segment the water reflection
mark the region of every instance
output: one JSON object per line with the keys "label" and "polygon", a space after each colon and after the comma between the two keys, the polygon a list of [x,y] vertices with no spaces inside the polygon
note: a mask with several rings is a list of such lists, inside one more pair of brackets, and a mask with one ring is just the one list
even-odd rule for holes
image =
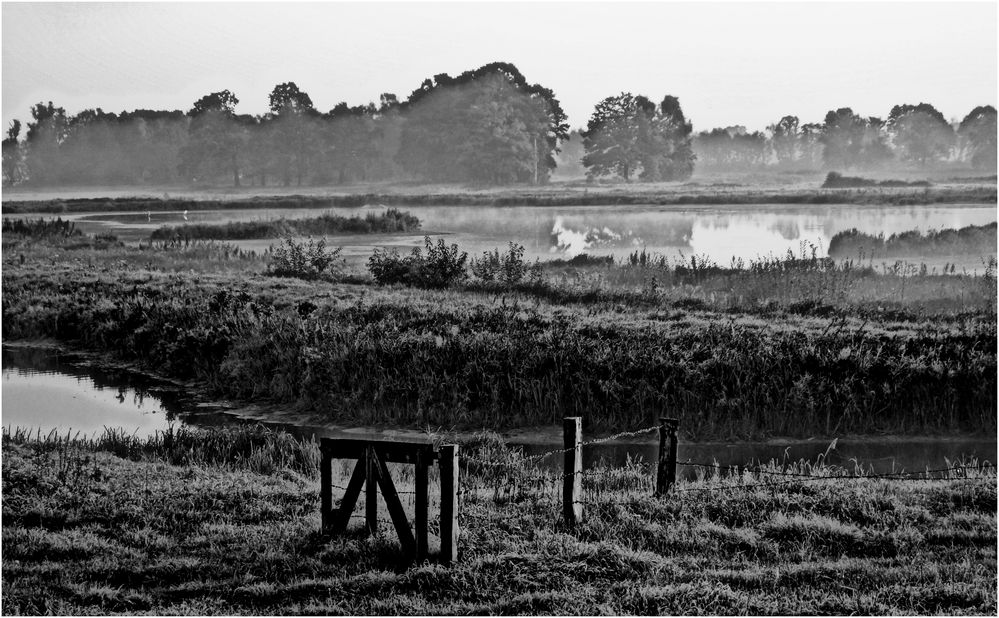
{"label": "water reflection", "polygon": [[167,428],[181,410],[178,394],[140,374],[112,368],[81,365],[77,356],[60,354],[48,349],[4,347],[2,353],[3,370],[2,421],[4,426],[37,428],[44,433],[53,430],[78,432],[82,435],[100,434],[107,427],[118,427],[140,436],[146,436]]}
{"label": "water reflection", "polygon": [[[993,463],[997,462],[997,443],[995,439],[980,438],[938,439],[899,438],[895,439],[858,439],[816,440],[786,443],[679,443],[677,477],[691,479],[705,472],[704,464],[724,467],[752,466],[775,461],[788,464],[803,461],[814,463],[821,458],[828,464],[854,471],[880,474],[905,471],[914,472],[948,467],[963,458],[972,458]],[[651,442],[607,442],[584,448],[584,469],[601,464],[621,466],[627,461],[639,461],[654,465],[658,458],[658,443]],[[520,445],[528,455],[539,455],[551,450],[552,446],[534,443]],[[556,468],[562,465],[561,456],[549,457],[542,460],[546,465]]]}
{"label": "water reflection", "polygon": [[[340,235],[330,237],[334,243],[357,248],[353,253],[369,253],[374,246],[394,245],[404,249],[422,245],[422,234],[445,235],[472,255],[497,248],[504,249],[510,240],[524,245],[528,258],[571,257],[582,252],[613,255],[620,260],[640,248],[672,258],[680,255],[700,254],[720,264],[728,264],[733,257],[747,260],[799,251],[803,242],[817,247],[819,257],[824,256],[833,234],[853,228],[869,234],[891,234],[917,229],[923,231],[987,224],[998,219],[994,205],[869,206],[849,205],[794,206],[774,205],[687,207],[640,206],[521,207],[401,206],[396,208],[409,211],[422,220],[422,231],[412,235]],[[184,223],[182,212],[144,213],[95,213],[70,216],[85,233],[111,231],[127,242],[146,238],[159,225]],[[358,208],[309,208],[200,211],[188,213],[190,223],[214,223],[308,217],[329,213],[341,216],[361,216],[386,210],[384,206],[374,205]],[[262,249],[275,241],[237,242],[244,248]]]}

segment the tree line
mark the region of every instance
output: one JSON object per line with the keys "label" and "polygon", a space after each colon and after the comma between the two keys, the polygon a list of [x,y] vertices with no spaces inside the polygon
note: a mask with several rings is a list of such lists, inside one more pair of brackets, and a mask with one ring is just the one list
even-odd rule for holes
{"label": "tree line", "polygon": [[723,169],[744,171],[767,168],[806,170],[831,169],[874,169],[900,165],[921,168],[946,163],[969,164],[976,170],[994,172],[996,168],[996,109],[991,106],[977,106],[959,123],[951,123],[929,103],[894,105],[885,121],[878,117],[862,117],[850,108],[829,110],[822,123],[801,123],[797,116],[785,116],[762,132],[747,132],[745,127],[735,126],[702,131],[693,136],[692,148],[702,169],[715,170]]}
{"label": "tree line", "polygon": [[139,110],[115,114],[92,108],[71,116],[51,102],[34,104],[23,138],[21,121],[13,120],[3,141],[3,180],[5,185],[130,185],[147,184],[318,185],[397,180],[491,184],[547,183],[558,161],[580,164],[589,178],[613,177],[643,181],[687,180],[695,169],[739,171],[772,168],[789,170],[870,169],[898,163],[921,167],[952,161],[990,172],[996,169],[996,108],[976,106],[960,123],[949,124],[940,112],[927,103],[894,106],[886,119],[860,116],[847,107],[829,111],[822,123],[801,124],[797,116],[787,115],[760,133],[737,126],[694,132],[676,97],[667,95],[658,104],[648,97],[625,92],[599,101],[585,129],[570,134],[565,114],[551,89],[529,83],[514,65],[497,61],[454,77],[443,73],[427,79],[404,100],[385,92],[378,102],[351,107],[342,102],[326,112],[319,111],[308,94],[291,81],[276,85],[269,95],[269,112],[259,115],[237,114],[238,97],[228,89],[204,95],[187,111]]}
{"label": "tree line", "polygon": [[210,93],[196,101],[188,112],[141,110],[114,115],[95,108],[72,116],[50,102],[34,105],[23,140],[20,121],[13,121],[3,142],[3,178],[5,184],[56,185],[116,184],[227,183],[237,186],[328,184],[404,179],[498,184],[546,182],[555,166],[559,143],[569,137],[565,114],[551,90],[537,84],[530,84],[513,64],[496,62],[454,77],[442,73],[424,81],[404,102],[388,92],[377,103],[351,107],[342,102],[326,112],[318,111],[309,95],[292,82],[276,85],[269,95],[269,111],[262,115],[237,114],[238,97],[228,90]]}

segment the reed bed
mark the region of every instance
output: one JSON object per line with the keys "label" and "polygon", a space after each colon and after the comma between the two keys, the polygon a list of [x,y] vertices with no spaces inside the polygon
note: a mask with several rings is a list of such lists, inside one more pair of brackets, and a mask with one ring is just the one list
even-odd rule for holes
{"label": "reed bed", "polygon": [[892,234],[886,238],[883,234],[873,235],[862,233],[855,229],[837,233],[830,241],[829,254],[834,257],[856,256],[865,253],[875,258],[906,256],[960,255],[965,254],[990,255],[994,258],[997,248],[997,224],[994,222],[987,225],[979,226],[972,225],[957,229],[930,230],[924,233],[919,231],[909,231],[898,234]]}
{"label": "reed bed", "polygon": [[[884,432],[903,433],[994,432],[996,427],[996,322],[994,312],[890,320],[814,314],[799,319],[792,313],[762,321],[749,316],[703,311],[703,307],[663,309],[543,305],[528,300],[481,300],[464,290],[431,292],[390,289],[371,296],[370,287],[311,283],[235,287],[225,276],[199,282],[190,276],[143,276],[142,283],[114,277],[76,277],[68,287],[58,277],[16,276],[4,271],[3,336],[10,339],[48,337],[115,354],[173,377],[200,380],[217,396],[282,403],[318,411],[339,422],[415,426],[461,425],[495,428],[555,423],[565,416],[582,416],[594,430],[646,426],[664,412],[680,417],[687,436],[720,438]],[[336,300],[337,296],[356,297],[364,289],[364,301]]]}
{"label": "reed bed", "polygon": [[307,218],[231,222],[219,224],[186,224],[178,226],[163,226],[153,231],[150,237],[151,241],[178,240],[240,240],[278,238],[289,236],[297,236],[412,232],[420,229],[420,220],[411,214],[393,208],[381,213],[369,213],[364,216],[345,217],[327,213],[317,217]]}

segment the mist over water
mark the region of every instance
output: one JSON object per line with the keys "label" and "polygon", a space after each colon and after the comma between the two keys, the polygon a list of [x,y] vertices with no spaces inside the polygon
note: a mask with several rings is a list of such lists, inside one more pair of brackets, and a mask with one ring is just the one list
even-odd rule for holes
{"label": "mist over water", "polygon": [[[705,258],[725,267],[734,259],[750,260],[793,253],[810,255],[813,245],[819,258],[826,256],[830,240],[836,233],[855,228],[863,233],[889,235],[914,230],[926,231],[988,224],[998,220],[994,205],[863,206],[758,206],[688,208],[643,206],[522,207],[398,206],[421,219],[422,230],[414,234],[340,235],[327,238],[331,244],[344,246],[344,256],[363,262],[375,247],[398,247],[402,252],[422,245],[424,234],[445,238],[473,256],[515,242],[524,245],[526,257],[544,260],[571,258],[579,254],[610,255],[625,261],[630,253],[643,250],[673,259]],[[84,233],[110,232],[129,243],[144,240],[159,226],[189,223],[215,223],[309,217],[328,212],[347,217],[385,211],[380,205],[361,208],[201,211],[188,213],[185,221],[183,212],[82,214],[70,216]],[[983,256],[971,255],[948,260],[970,270],[981,266]],[[235,241],[241,248],[262,251],[278,240]]]}

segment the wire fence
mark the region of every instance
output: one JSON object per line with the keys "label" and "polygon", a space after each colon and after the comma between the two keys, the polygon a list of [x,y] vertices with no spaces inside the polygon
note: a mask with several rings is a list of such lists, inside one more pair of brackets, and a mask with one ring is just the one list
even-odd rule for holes
{"label": "wire fence", "polygon": [[[724,465],[718,462],[676,461],[675,424],[670,430],[662,424],[585,441],[572,446],[529,455],[519,449],[487,444],[469,452],[458,450],[456,459],[461,481],[454,490],[455,517],[459,527],[515,525],[505,508],[550,510],[553,518],[570,523],[571,509],[578,505],[608,516],[619,515],[618,507],[635,507],[650,499],[675,500],[684,495],[757,491],[781,491],[823,483],[862,482],[997,482],[996,466],[988,462],[970,465],[965,462],[943,467],[874,473],[854,463],[854,471],[826,463],[826,455],[819,455],[814,462],[774,460],[764,464]],[[626,438],[645,435],[661,431],[659,459],[654,464],[634,460],[618,467],[604,463],[589,469],[580,469],[584,448]],[[430,489],[432,485],[441,485],[440,477],[432,474],[423,490],[427,503],[443,505],[444,493]],[[406,505],[407,519],[418,501],[417,490],[397,490],[393,493]],[[439,535],[443,529],[444,516],[436,513],[427,521],[432,535]],[[384,531],[391,531],[396,524],[379,516],[375,521]],[[332,483],[331,488],[347,494],[348,486]],[[365,520],[366,514],[352,513],[348,520]],[[549,458],[559,455],[564,457],[563,468]],[[693,473],[677,480],[677,468]],[[394,473],[407,476],[406,466],[399,466]],[[664,486],[662,479],[665,469],[669,480]]]}

